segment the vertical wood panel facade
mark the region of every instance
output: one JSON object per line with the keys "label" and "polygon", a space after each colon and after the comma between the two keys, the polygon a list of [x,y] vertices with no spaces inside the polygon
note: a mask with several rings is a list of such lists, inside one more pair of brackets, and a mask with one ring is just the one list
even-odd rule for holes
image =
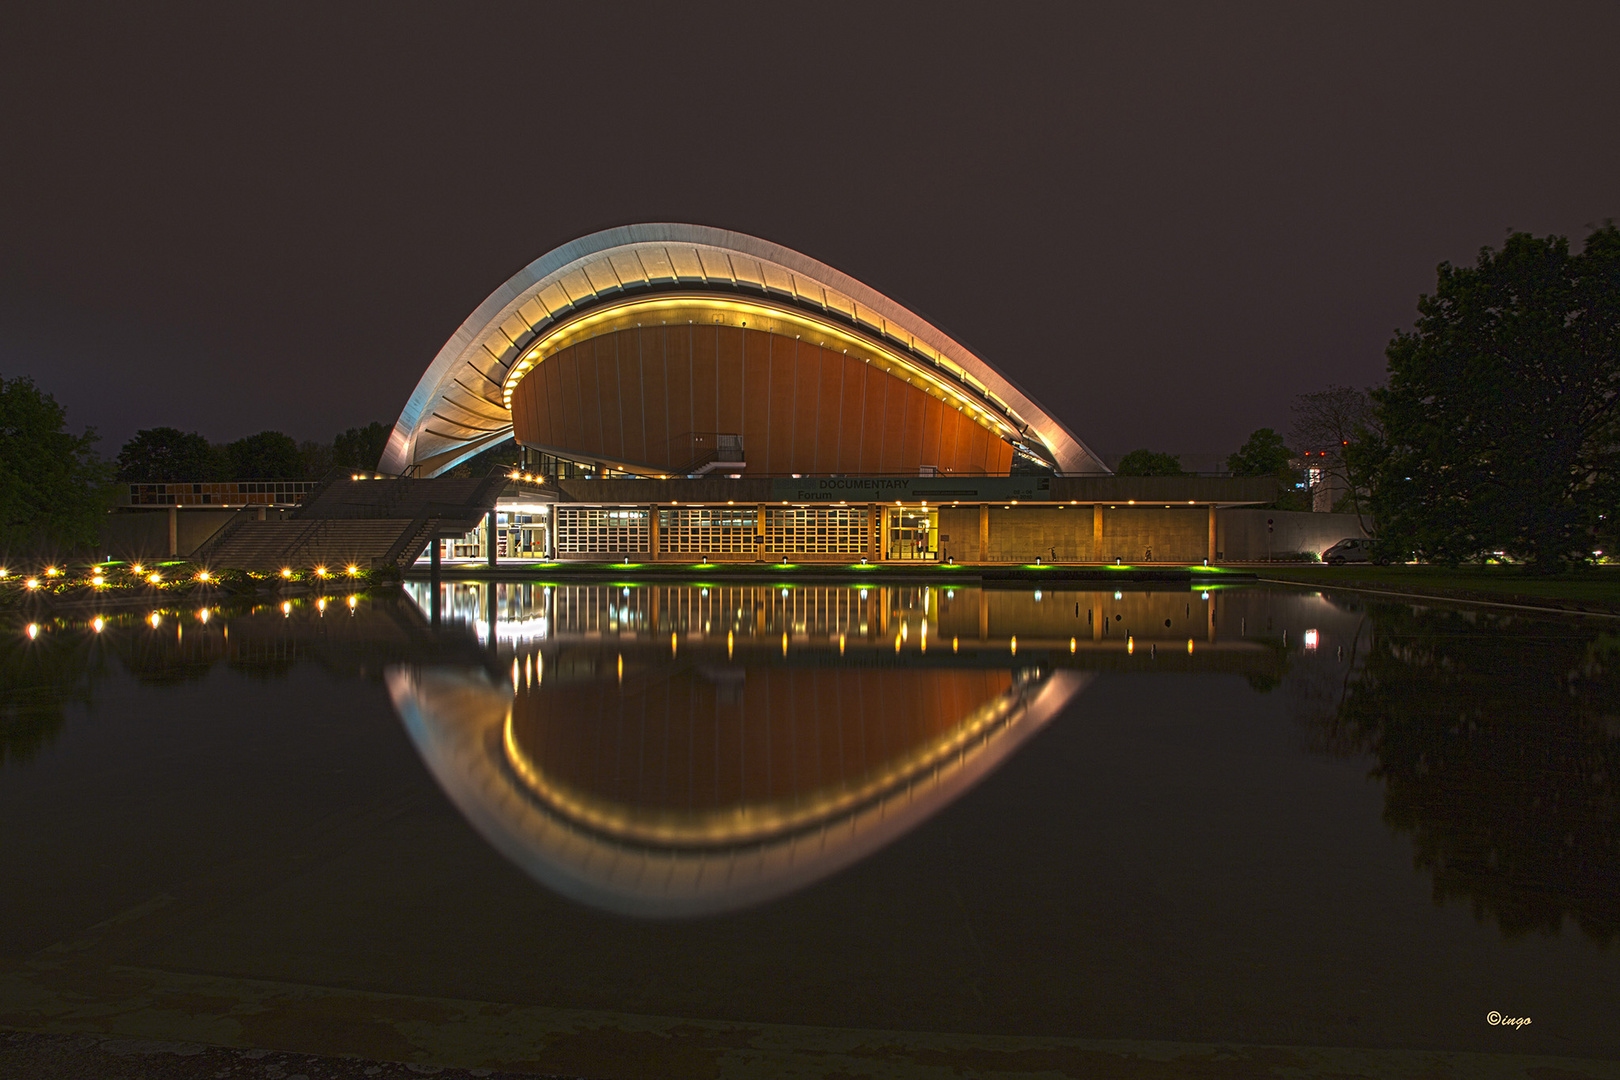
{"label": "vertical wood panel facade", "polygon": [[751,472],[781,474],[857,473],[911,475],[930,465],[943,473],[1006,474],[1012,461],[1013,447],[963,411],[873,364],[813,342],[741,327],[692,323],[623,329],[578,342],[544,359],[513,389],[513,429],[521,442],[587,460],[602,458],[655,471],[681,468],[696,455],[693,435],[739,434]]}

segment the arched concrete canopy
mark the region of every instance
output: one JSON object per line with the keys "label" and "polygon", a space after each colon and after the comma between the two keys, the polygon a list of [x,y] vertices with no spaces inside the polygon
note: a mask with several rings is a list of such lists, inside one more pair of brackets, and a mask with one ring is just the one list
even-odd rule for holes
{"label": "arched concrete canopy", "polygon": [[512,435],[512,419],[502,394],[513,368],[533,340],[559,321],[620,294],[667,286],[723,289],[773,297],[837,319],[901,349],[970,392],[1019,433],[1035,456],[1048,459],[1060,475],[1107,474],[1103,461],[1013,382],[926,320],[851,277],[796,251],[741,233],[688,224],[662,223],[623,226],[591,234],[554,249],[523,269],[491,294],[465,321],[429,365],[399,417],[378,467],[383,473],[433,476]]}

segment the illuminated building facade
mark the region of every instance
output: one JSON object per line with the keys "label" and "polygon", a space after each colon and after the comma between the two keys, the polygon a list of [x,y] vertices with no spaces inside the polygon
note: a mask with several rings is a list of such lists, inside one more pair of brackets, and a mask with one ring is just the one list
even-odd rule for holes
{"label": "illuminated building facade", "polygon": [[[744,234],[685,224],[644,224],[604,230],[559,247],[510,278],[469,317],[428,367],[397,422],[378,468],[392,475],[435,476],[482,451],[516,439],[514,478],[540,477],[478,533],[444,546],[441,555],[594,559],[621,556],[684,561],[756,559],[1027,561],[1039,555],[1070,561],[1180,561],[1216,556],[1215,507],[1271,498],[1230,483],[1116,484],[1099,457],[1020,388],[933,324],[862,283],[798,252]],[[1175,512],[1154,525],[1164,538],[1140,543],[1136,504]],[[1030,520],[1037,505],[1086,511]]]}

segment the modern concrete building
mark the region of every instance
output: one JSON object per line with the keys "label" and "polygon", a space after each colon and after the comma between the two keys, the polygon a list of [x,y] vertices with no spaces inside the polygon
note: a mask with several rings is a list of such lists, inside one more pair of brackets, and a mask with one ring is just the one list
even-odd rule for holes
{"label": "modern concrete building", "polygon": [[798,252],[744,234],[684,224],[644,224],[592,233],[546,254],[503,284],[457,330],[422,376],[397,422],[378,471],[427,478],[513,439],[514,487],[485,528],[441,548],[443,556],[701,561],[957,561],[1184,562],[1220,558],[1215,514],[1220,507],[1271,501],[1271,483],[1221,478],[1114,478],[1096,454],[1020,387],[930,322],[858,281]]}

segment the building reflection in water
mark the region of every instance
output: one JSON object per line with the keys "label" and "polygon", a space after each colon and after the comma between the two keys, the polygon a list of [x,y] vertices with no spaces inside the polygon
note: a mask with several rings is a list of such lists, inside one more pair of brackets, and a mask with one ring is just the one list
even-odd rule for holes
{"label": "building reflection in water", "polygon": [[[493,679],[486,672],[398,668],[389,678],[395,701],[434,775],[471,822],[504,854],[552,889],[595,907],[641,917],[695,916],[737,909],[789,893],[855,862],[913,828],[978,782],[1067,704],[1090,677],[997,650],[993,657],[938,648],[933,589],[902,596],[877,588],[538,586],[496,595],[495,638],[510,647],[510,666]],[[449,596],[443,608],[487,630],[489,590]]]}
{"label": "building reflection in water", "polygon": [[481,671],[398,667],[388,678],[394,699],[430,769],[467,818],[506,856],[556,891],[600,908],[645,917],[695,916],[746,907],[809,885],[891,842],[966,792],[1071,702],[1097,671],[1153,663],[1158,671],[1281,672],[1281,651],[1263,642],[1218,632],[1217,599],[1202,592],[1004,590],[882,586],[538,584],[463,582],[405,586],[422,611],[474,629],[491,659]]}

